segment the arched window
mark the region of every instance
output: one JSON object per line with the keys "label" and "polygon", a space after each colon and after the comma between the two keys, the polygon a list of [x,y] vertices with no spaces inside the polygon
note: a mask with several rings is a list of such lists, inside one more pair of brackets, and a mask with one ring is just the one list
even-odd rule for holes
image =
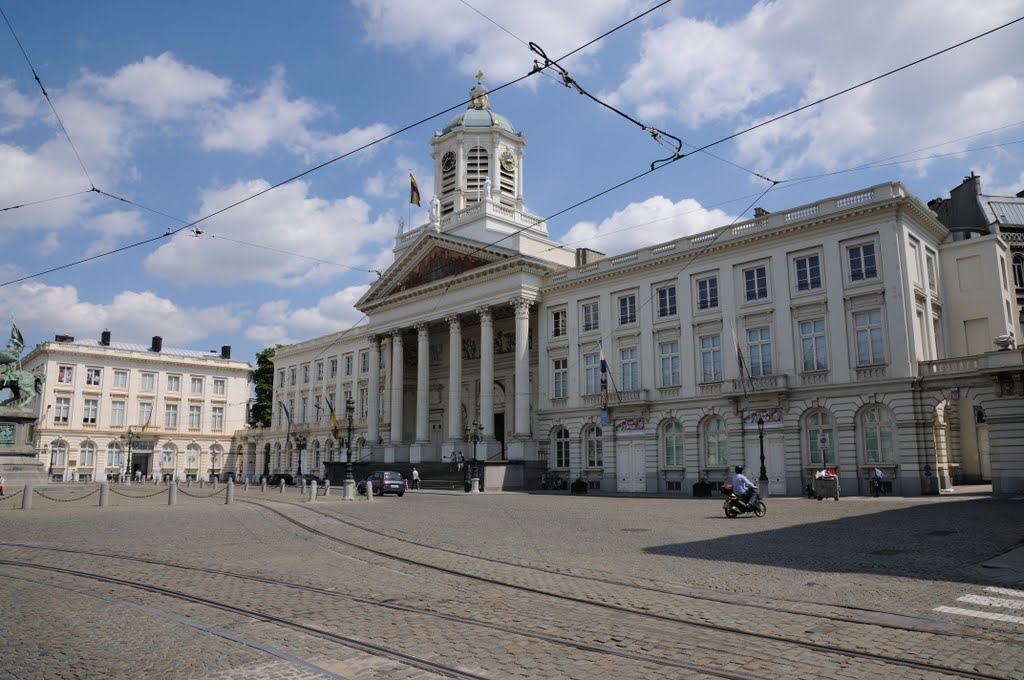
{"label": "arched window", "polygon": [[728,441],[724,421],[718,417],[712,417],[705,422],[704,429],[705,463],[707,467],[726,467],[728,463]]}
{"label": "arched window", "polygon": [[314,440],[313,444],[314,460],[314,465],[315,469],[319,469],[321,465],[321,448],[319,440]]}
{"label": "arched window", "polygon": [[672,420],[665,424],[662,430],[661,436],[664,466],[669,467],[680,466],[684,465],[683,432],[683,425],[676,420]]}
{"label": "arched window", "polygon": [[199,469],[200,450],[199,446],[196,444],[190,444],[186,450],[186,468],[191,471],[195,472]]}
{"label": "arched window", "polygon": [[833,420],[831,414],[826,411],[813,411],[807,415],[805,420],[807,441],[808,461],[810,466],[822,468],[832,468],[836,465],[835,450],[835,437]]}
{"label": "arched window", "polygon": [[883,406],[871,406],[861,412],[861,423],[865,455],[865,461],[869,464],[887,464],[894,462],[892,441],[893,431],[893,423],[890,410]]}
{"label": "arched window", "polygon": [[1013,256],[1012,264],[1013,276],[1015,287],[1020,288],[1024,288],[1024,256],[1017,254]]}
{"label": "arched window", "polygon": [[281,468],[281,446],[279,442],[274,445],[274,453],[271,466],[273,472],[280,472]]}
{"label": "arched window", "polygon": [[161,459],[161,468],[171,468],[175,467],[176,447],[173,443],[167,441],[162,448]]}
{"label": "arched window", "polygon": [[570,452],[569,439],[569,432],[565,427],[559,427],[553,433],[553,449],[555,455],[554,460],[556,468],[569,468],[569,456]]}
{"label": "arched window", "polygon": [[66,442],[62,440],[56,440],[51,445],[51,465],[61,467],[66,466],[68,446]]}
{"label": "arched window", "polygon": [[603,468],[603,455],[602,432],[600,427],[594,425],[585,429],[583,437],[585,450],[587,457],[587,468]]}
{"label": "arched window", "polygon": [[123,467],[125,463],[123,450],[121,446],[118,442],[109,442],[107,448],[107,467]]}
{"label": "arched window", "polygon": [[325,452],[324,454],[326,462],[334,462],[334,439],[328,439],[325,443]]}
{"label": "arched window", "polygon": [[85,441],[80,446],[78,463],[80,467],[92,468],[95,464],[95,460],[96,444],[90,441]]}

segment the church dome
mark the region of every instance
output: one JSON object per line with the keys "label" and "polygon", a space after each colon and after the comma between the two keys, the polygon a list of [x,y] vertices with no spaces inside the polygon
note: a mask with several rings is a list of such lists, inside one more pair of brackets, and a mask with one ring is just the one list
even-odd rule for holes
{"label": "church dome", "polygon": [[498,127],[512,134],[517,134],[511,123],[503,116],[493,113],[490,108],[487,88],[481,83],[483,72],[477,72],[477,82],[470,92],[470,102],[467,110],[454,116],[445,126],[439,135],[446,134],[458,128],[467,129],[472,129]]}

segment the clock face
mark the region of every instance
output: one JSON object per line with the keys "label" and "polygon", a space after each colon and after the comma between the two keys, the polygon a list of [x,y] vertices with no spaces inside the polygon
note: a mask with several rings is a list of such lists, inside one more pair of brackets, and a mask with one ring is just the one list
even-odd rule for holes
{"label": "clock face", "polygon": [[443,171],[450,171],[455,168],[456,162],[456,158],[454,152],[450,151],[443,154],[441,166]]}
{"label": "clock face", "polygon": [[510,172],[516,167],[516,160],[514,154],[508,150],[501,152],[500,161],[501,166],[505,171]]}

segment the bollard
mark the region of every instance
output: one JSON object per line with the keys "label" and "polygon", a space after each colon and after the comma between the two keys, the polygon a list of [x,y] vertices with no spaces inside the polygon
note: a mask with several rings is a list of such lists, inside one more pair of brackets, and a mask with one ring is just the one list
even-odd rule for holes
{"label": "bollard", "polygon": [[261,478],[260,483],[261,492],[265,492],[267,487],[267,479],[268,478],[265,477]]}
{"label": "bollard", "polygon": [[285,489],[285,482],[282,478],[279,482],[279,492],[283,494]]}
{"label": "bollard", "polygon": [[212,481],[213,489],[216,491],[218,488],[218,478],[214,477]]}
{"label": "bollard", "polygon": [[299,490],[300,494],[305,492],[306,484],[306,480],[304,479],[300,479],[299,482]]}
{"label": "bollard", "polygon": [[330,480],[325,480],[324,485],[324,496],[327,497],[329,496],[331,487]]}
{"label": "bollard", "polygon": [[317,485],[316,481],[311,481],[309,488],[309,502],[315,502],[317,494]]}
{"label": "bollard", "polygon": [[244,492],[248,492],[250,483],[248,479],[245,479],[243,487]]}
{"label": "bollard", "polygon": [[177,484],[170,484],[168,487],[168,505],[171,506],[176,505],[177,501]]}
{"label": "bollard", "polygon": [[187,478],[186,481],[186,488],[191,488],[191,484],[192,480],[191,478]]}
{"label": "bollard", "polygon": [[228,505],[232,504],[234,501],[234,486],[233,481],[229,479],[227,482],[226,497],[225,504]]}
{"label": "bollard", "polygon": [[100,484],[99,507],[107,507],[109,502],[109,485],[106,481]]}
{"label": "bollard", "polygon": [[371,501],[373,497],[373,483],[367,479],[365,488],[366,494],[366,500]]}
{"label": "bollard", "polygon": [[156,476],[154,474],[154,481],[153,479],[154,486],[158,485],[160,483],[160,479]]}
{"label": "bollard", "polygon": [[24,510],[31,509],[32,505],[33,486],[30,484],[26,484],[23,491],[22,502],[21,508]]}
{"label": "bollard", "polygon": [[204,481],[201,477],[198,481],[199,488],[202,489],[203,489],[204,485]]}

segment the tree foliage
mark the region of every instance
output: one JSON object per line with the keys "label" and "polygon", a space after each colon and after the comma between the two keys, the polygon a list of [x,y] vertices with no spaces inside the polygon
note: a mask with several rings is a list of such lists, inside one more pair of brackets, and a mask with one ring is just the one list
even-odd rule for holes
{"label": "tree foliage", "polygon": [[249,423],[251,427],[269,427],[272,421],[273,407],[274,367],[272,360],[276,352],[282,345],[278,344],[274,347],[270,347],[256,354],[256,368],[253,372],[253,382],[255,386],[255,401],[250,412]]}

